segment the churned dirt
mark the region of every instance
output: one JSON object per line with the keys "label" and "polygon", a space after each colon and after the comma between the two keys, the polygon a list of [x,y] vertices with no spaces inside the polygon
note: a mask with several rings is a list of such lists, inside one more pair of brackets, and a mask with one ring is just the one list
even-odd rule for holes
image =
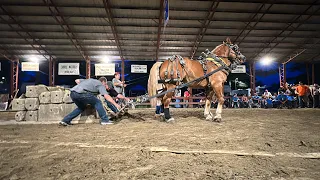
{"label": "churned dirt", "polygon": [[125,117],[118,123],[114,125],[104,126],[97,124],[81,124],[68,127],[60,127],[56,124],[46,125],[0,125],[0,179],[39,179],[43,180],[48,179],[157,179],[264,179],[320,179],[320,158],[302,157],[311,153],[320,153],[320,110],[308,109],[281,110],[275,109],[227,109],[223,111],[223,123],[215,123],[202,119],[203,109],[171,109],[176,122],[169,124],[153,119],[153,109],[137,109],[129,111],[130,115]]}

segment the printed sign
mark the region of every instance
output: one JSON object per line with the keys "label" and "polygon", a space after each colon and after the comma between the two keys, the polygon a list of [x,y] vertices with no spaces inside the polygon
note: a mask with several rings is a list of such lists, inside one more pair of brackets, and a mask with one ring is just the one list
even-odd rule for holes
{"label": "printed sign", "polygon": [[21,63],[22,67],[22,71],[39,71],[39,63],[33,62],[23,62]]}
{"label": "printed sign", "polygon": [[95,64],[95,76],[101,76],[110,75],[114,75],[115,73],[115,64]]}
{"label": "printed sign", "polygon": [[147,65],[131,65],[131,73],[147,73]]}
{"label": "printed sign", "polygon": [[58,70],[58,75],[78,75],[80,74],[79,69],[79,63],[59,63]]}
{"label": "printed sign", "polygon": [[231,73],[246,73],[246,66],[244,65],[237,65],[236,69],[232,70]]}

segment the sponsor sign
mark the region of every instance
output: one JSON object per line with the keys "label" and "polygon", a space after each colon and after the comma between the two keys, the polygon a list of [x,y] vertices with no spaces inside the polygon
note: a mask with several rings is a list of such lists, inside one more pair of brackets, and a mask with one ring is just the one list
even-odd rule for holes
{"label": "sponsor sign", "polygon": [[110,75],[114,75],[115,73],[115,64],[95,64],[95,76],[101,76]]}
{"label": "sponsor sign", "polygon": [[21,63],[22,67],[22,71],[39,71],[39,63],[33,62],[23,62]]}
{"label": "sponsor sign", "polygon": [[232,70],[231,73],[246,73],[246,66],[244,65],[238,65],[237,64],[236,69]]}
{"label": "sponsor sign", "polygon": [[59,63],[58,70],[58,75],[77,75],[81,74],[79,72],[79,63]]}
{"label": "sponsor sign", "polygon": [[147,73],[147,65],[131,65],[131,73]]}

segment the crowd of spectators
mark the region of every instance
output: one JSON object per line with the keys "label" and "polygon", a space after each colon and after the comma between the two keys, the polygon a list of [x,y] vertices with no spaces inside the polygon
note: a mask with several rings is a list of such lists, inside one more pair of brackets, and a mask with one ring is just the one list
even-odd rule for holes
{"label": "crowd of spectators", "polygon": [[[248,96],[245,94],[240,94],[242,95],[235,94],[232,96],[226,96],[225,99],[224,108],[286,108],[290,109],[295,108],[320,108],[319,100],[320,89],[318,84],[314,84],[309,86],[305,85],[300,81],[298,85],[290,85],[288,84],[284,87],[280,87],[277,92],[271,93],[266,89],[263,94],[259,95],[255,92],[252,96]],[[213,99],[211,108],[212,107],[216,108],[218,104],[217,100]],[[205,99],[201,99],[198,107],[202,108],[204,106],[203,103]],[[185,102],[189,102],[189,97],[186,99],[185,97]]]}

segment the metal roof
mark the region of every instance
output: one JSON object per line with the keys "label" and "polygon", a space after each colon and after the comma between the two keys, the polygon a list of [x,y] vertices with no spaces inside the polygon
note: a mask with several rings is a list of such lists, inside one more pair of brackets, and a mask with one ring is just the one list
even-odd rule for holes
{"label": "metal roof", "polygon": [[249,61],[255,61],[266,55],[270,55],[280,62],[284,62],[291,56],[303,51],[303,53],[296,57],[294,61],[307,62],[320,61],[320,0],[212,0],[169,0],[169,7],[170,20],[164,29],[162,20],[163,9],[162,0],[33,0],[24,1],[20,0],[0,0],[0,53],[10,57],[16,56],[22,58],[27,58],[31,55],[49,59],[49,55],[58,60],[82,60],[88,57],[94,61],[106,56],[113,59],[143,60],[153,61],[157,59],[163,60],[172,55],[177,54],[188,57],[196,57],[206,49],[212,49],[228,37],[235,43],[239,45],[241,51]]}

